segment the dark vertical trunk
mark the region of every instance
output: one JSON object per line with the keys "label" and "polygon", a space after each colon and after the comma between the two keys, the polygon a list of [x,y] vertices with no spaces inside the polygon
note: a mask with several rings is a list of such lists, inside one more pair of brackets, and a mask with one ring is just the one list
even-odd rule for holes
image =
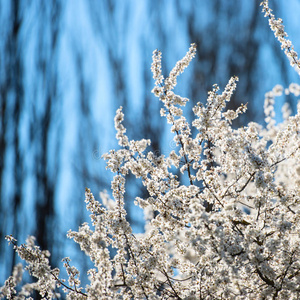
{"label": "dark vertical trunk", "polygon": [[[12,204],[12,211],[13,225],[12,232],[15,237],[18,237],[21,223],[20,208],[22,201],[22,193],[24,181],[24,159],[20,143],[21,127],[20,129],[21,115],[23,111],[24,98],[23,75],[23,63],[21,53],[22,46],[20,39],[20,33],[22,22],[21,10],[19,4],[20,4],[18,0],[13,0],[11,4],[12,32],[12,37],[9,43],[10,62],[10,66],[8,84],[11,94],[10,102],[14,104],[11,107],[12,111],[13,127],[12,131],[13,137],[14,163],[13,172],[14,184],[13,194],[11,198]],[[15,265],[16,258],[16,254],[13,254],[12,266]]]}
{"label": "dark vertical trunk", "polygon": [[[38,75],[40,78],[40,95],[43,106],[40,112],[36,114],[37,118],[35,124],[32,124],[35,138],[34,141],[37,149],[35,166],[36,188],[37,195],[36,204],[36,234],[37,242],[43,249],[47,249],[52,253],[55,240],[54,225],[55,215],[54,204],[55,200],[56,178],[58,170],[58,153],[53,153],[54,146],[60,142],[50,137],[57,137],[58,132],[53,132],[55,128],[54,124],[57,122],[55,112],[59,104],[57,91],[58,71],[57,43],[59,35],[59,30],[61,9],[59,1],[52,1],[51,4],[40,3],[40,11],[41,15],[39,20],[40,30],[38,38],[38,48],[39,46],[37,65]],[[43,28],[43,24],[46,20],[45,28]]]}

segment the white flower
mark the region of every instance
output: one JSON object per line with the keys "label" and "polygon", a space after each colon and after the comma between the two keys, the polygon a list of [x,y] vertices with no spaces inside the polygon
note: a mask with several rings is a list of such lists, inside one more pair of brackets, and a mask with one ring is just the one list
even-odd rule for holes
{"label": "white flower", "polygon": [[[85,202],[92,221],[83,223],[77,231],[69,231],[67,237],[73,239],[90,259],[93,267],[87,272],[89,283],[84,289],[81,283],[79,270],[71,264],[70,258],[63,259],[67,279],[60,278],[60,270],[49,265],[50,252],[40,250],[32,236],[21,246],[11,235],[6,238],[26,264],[25,268],[37,280],[18,289],[17,285],[22,283],[22,270],[19,264],[0,290],[1,296],[10,299],[27,299],[35,290],[46,299],[58,299],[57,288],[62,287],[67,299],[276,299],[291,299],[299,297],[300,267],[299,261],[300,257],[299,179],[300,175],[300,103],[295,117],[288,114],[288,108],[284,109],[285,118],[283,124],[275,124],[274,100],[285,90],[279,85],[265,95],[264,107],[267,127],[252,122],[241,128],[233,129],[230,122],[246,111],[246,105],[242,105],[234,111],[226,108],[236,88],[237,77],[232,77],[221,94],[218,86],[214,85],[205,104],[198,103],[193,109],[196,118],[190,123],[183,115],[182,107],[189,100],[173,93],[178,78],[195,55],[196,47],[193,43],[184,58],[177,63],[165,81],[161,73],[161,52],[154,51],[151,69],[155,80],[154,93],[162,103],[161,115],[170,123],[176,150],[170,149],[170,155],[156,155],[147,149],[151,141],[145,139],[129,141],[123,124],[124,116],[121,106],[116,112],[115,126],[120,149],[111,151],[103,156],[107,161],[107,166],[115,175],[111,183],[112,199],[106,192],[100,193],[101,203],[96,200],[88,187],[85,192]],[[145,190],[134,201],[145,211],[145,233],[134,234],[131,226],[126,217],[127,213],[125,201],[131,201],[126,192],[126,182],[128,173],[140,180]],[[276,35],[293,64],[298,64],[297,56],[286,36],[281,19],[276,20],[268,6],[268,1],[262,1],[264,10]],[[299,85],[289,86],[289,93],[299,94]]]}

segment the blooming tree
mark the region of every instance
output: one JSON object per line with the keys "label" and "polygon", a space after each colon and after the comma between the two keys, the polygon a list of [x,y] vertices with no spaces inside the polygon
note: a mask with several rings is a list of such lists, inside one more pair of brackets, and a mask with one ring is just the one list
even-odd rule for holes
{"label": "blooming tree", "polygon": [[[161,74],[161,52],[154,50],[152,68],[155,85],[152,91],[162,103],[161,116],[165,117],[170,125],[177,147],[167,155],[157,155],[147,150],[151,140],[128,140],[123,123],[122,107],[118,109],[115,118],[115,126],[120,149],[111,151],[104,155],[109,169],[116,174],[111,183],[113,200],[105,193],[101,193],[101,203],[96,200],[90,190],[86,189],[86,202],[93,227],[84,222],[77,232],[69,231],[67,237],[73,239],[93,262],[93,268],[88,271],[89,284],[85,287],[81,286],[79,271],[71,265],[70,258],[63,258],[69,281],[62,279],[58,268],[52,269],[48,259],[50,252],[41,250],[35,243],[33,237],[29,237],[25,244],[19,245],[11,235],[6,237],[22,259],[26,261],[26,270],[38,281],[16,288],[22,280],[23,265],[17,265],[1,290],[1,296],[11,299],[26,299],[36,289],[46,300],[59,297],[58,288],[62,287],[68,299],[300,299],[300,293],[300,137],[300,104],[296,116],[290,116],[288,106],[283,107],[284,122],[277,124],[274,119],[274,99],[284,93],[300,96],[300,86],[292,83],[287,89],[277,86],[266,94],[264,107],[266,127],[253,122],[244,127],[234,129],[231,122],[247,109],[243,104],[234,111],[225,108],[236,88],[237,77],[232,77],[221,94],[216,84],[210,91],[205,105],[198,103],[193,109],[195,117],[191,125],[183,115],[182,107],[189,101],[173,92],[177,79],[195,56],[197,46],[193,43],[184,58],[177,63],[166,79]],[[124,204],[125,182],[128,172],[140,179],[148,193],[148,198],[136,198],[134,203],[143,209],[145,214],[145,234],[134,234],[127,219]],[[276,20],[266,0],[261,4],[272,29],[293,66],[299,73],[300,61],[284,30],[281,19]],[[185,184],[179,180],[175,172],[179,169],[185,179]],[[196,133],[192,135],[192,126]]]}

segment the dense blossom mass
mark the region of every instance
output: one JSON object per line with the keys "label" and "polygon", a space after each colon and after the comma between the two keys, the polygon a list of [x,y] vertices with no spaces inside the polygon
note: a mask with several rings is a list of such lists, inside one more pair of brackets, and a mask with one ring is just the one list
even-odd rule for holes
{"label": "dense blossom mass", "polygon": [[[182,108],[189,100],[173,93],[178,77],[195,57],[196,45],[192,44],[187,53],[175,66],[167,78],[163,77],[161,67],[162,53],[156,49],[153,53],[152,71],[155,84],[152,92],[162,103],[161,114],[170,125],[176,147],[166,155],[158,155],[148,150],[151,140],[129,140],[123,123],[124,115],[121,107],[117,110],[115,118],[116,137],[120,146],[120,150],[112,150],[103,156],[107,162],[107,168],[116,174],[111,184],[112,198],[106,193],[101,193],[101,202],[96,200],[90,190],[86,189],[86,204],[90,215],[92,227],[87,223],[82,224],[77,232],[69,231],[67,236],[75,241],[91,260],[94,267],[88,271],[89,285],[82,287],[79,272],[72,264],[69,257],[63,259],[69,280],[60,279],[60,270],[49,265],[49,251],[43,251],[36,245],[33,237],[29,237],[25,244],[19,245],[11,235],[6,237],[22,259],[26,261],[26,270],[38,281],[18,286],[22,281],[23,266],[17,265],[1,290],[1,296],[11,299],[26,299],[36,290],[46,299],[59,298],[59,287],[66,295],[67,299],[280,299],[300,299],[300,293],[300,140],[300,104],[296,114],[292,117],[288,105],[283,106],[283,122],[276,125],[274,109],[275,98],[284,94],[300,95],[300,85],[292,84],[286,89],[278,85],[265,95],[264,107],[266,128],[254,122],[236,129],[232,128],[232,121],[247,110],[247,106],[243,104],[235,110],[226,109],[239,79],[234,75],[221,93],[217,84],[212,87],[205,104],[199,103],[193,107],[194,118],[191,124],[184,116]],[[125,202],[125,181],[129,172],[141,181],[148,194],[146,198],[137,197],[134,202],[145,211],[145,233],[134,234],[126,217]],[[263,10],[269,19],[271,27],[293,65],[299,69],[299,59],[291,43],[286,38],[281,19],[276,20],[268,6],[268,1],[262,1]]]}

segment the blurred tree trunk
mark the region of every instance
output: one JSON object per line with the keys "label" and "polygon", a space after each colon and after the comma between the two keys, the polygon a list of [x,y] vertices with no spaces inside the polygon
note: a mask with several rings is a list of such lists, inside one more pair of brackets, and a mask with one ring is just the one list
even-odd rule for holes
{"label": "blurred tree trunk", "polygon": [[[6,32],[1,49],[0,62],[2,71],[0,79],[1,125],[0,148],[1,155],[0,156],[0,216],[3,225],[0,226],[1,233],[1,237],[8,233],[3,231],[8,227],[13,235],[18,236],[22,225],[20,212],[20,208],[23,202],[22,194],[23,192],[24,164],[24,157],[22,152],[21,139],[21,130],[20,125],[24,107],[24,85],[23,76],[24,70],[22,49],[21,28],[23,21],[23,14],[18,0],[10,1],[9,14],[10,23],[8,21],[5,28]],[[16,260],[16,255],[12,253],[11,260],[6,258],[10,263],[8,270],[8,274]],[[8,199],[7,195],[6,190],[11,191]],[[5,250],[1,246],[1,254]]]}
{"label": "blurred tree trunk", "polygon": [[37,8],[39,12],[38,19],[38,34],[36,48],[36,89],[36,100],[40,103],[35,103],[32,108],[35,117],[31,123],[32,141],[35,151],[35,163],[34,170],[36,181],[36,199],[35,203],[36,215],[36,231],[37,243],[44,249],[48,249],[54,256],[53,246],[55,239],[55,210],[54,205],[57,180],[57,175],[59,171],[59,162],[60,140],[57,124],[60,117],[59,113],[61,104],[58,88],[59,75],[58,72],[58,43],[60,31],[61,13],[61,4],[60,0],[55,0],[48,3],[42,1],[37,3]]}
{"label": "blurred tree trunk", "polygon": [[[0,81],[0,105],[1,109],[0,120],[1,127],[0,144],[0,212],[1,224],[0,229],[2,238],[5,234],[12,234],[18,239],[30,234],[29,228],[34,226],[38,244],[43,248],[51,250],[55,238],[53,222],[55,215],[54,205],[56,178],[58,167],[60,141],[57,137],[57,119],[57,114],[59,102],[58,83],[57,54],[61,8],[59,0],[50,3],[40,2],[31,3],[28,7],[26,1],[13,0],[5,3],[1,2],[0,7],[7,15],[2,14],[1,27],[5,32],[0,48],[0,62],[1,66]],[[12,251],[6,252],[1,241],[1,255],[5,254],[6,276],[10,273],[13,266],[16,262],[16,258]],[[30,202],[36,207],[35,215],[31,212],[32,219],[28,219],[25,211]],[[34,31],[37,27],[39,32],[39,36],[30,36],[30,30]],[[34,63],[32,69],[25,69],[31,59]],[[33,52],[27,51],[32,42],[36,47]],[[34,186],[33,191],[27,199],[28,191]],[[30,19],[30,11],[35,16],[34,20]],[[28,31],[28,25],[32,21],[32,27]],[[29,80],[29,85],[25,86],[25,80]],[[30,187],[30,183],[34,182]]]}

